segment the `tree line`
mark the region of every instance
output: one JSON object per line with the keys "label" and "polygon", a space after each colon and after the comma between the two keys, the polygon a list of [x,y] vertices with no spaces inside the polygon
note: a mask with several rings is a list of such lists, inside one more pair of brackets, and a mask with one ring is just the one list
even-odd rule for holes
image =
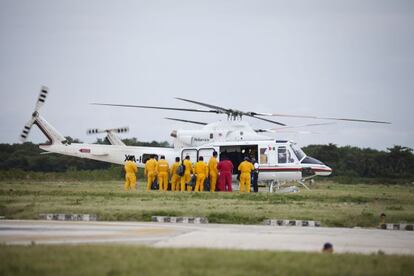
{"label": "tree line", "polygon": [[[25,171],[44,172],[64,172],[70,170],[101,170],[111,168],[112,164],[103,162],[51,153],[52,154],[41,154],[43,152],[37,145],[30,142],[28,142],[21,144],[0,144],[0,171],[16,169]],[[133,146],[166,147],[172,146],[167,142],[159,142],[155,141],[149,142],[143,142],[139,141],[135,138],[123,139],[123,141],[126,145]],[[81,143],[80,140],[69,137],[65,137],[69,143]],[[109,144],[108,140],[98,138],[95,144]]]}
{"label": "tree line", "polygon": [[340,147],[334,144],[327,145],[310,145],[302,148],[307,154],[320,160],[333,169],[332,177],[342,177],[348,179],[354,178],[355,179],[365,178],[382,179],[389,181],[402,182],[398,180],[408,180],[412,182],[414,179],[414,158],[413,149],[397,145],[384,151],[367,148],[361,148],[348,146]]}
{"label": "tree line", "polygon": [[[333,169],[332,177],[339,179],[343,178],[348,182],[353,179],[380,179],[391,180],[399,182],[402,180],[412,182],[414,179],[414,158],[413,149],[397,145],[384,151],[367,148],[361,148],[348,146],[340,147],[334,144],[326,145],[310,145],[303,148],[307,155],[317,158],[329,166]],[[39,149],[37,144],[28,142],[21,144],[0,144],[0,171],[5,171],[16,170],[30,172],[59,172],[93,170],[104,170],[113,169],[113,165],[108,163],[56,154],[39,154],[43,151]],[[168,147],[172,146],[167,142],[142,142],[134,138],[122,140],[128,145],[135,146]],[[96,144],[108,144],[107,140],[97,139]],[[80,142],[79,140],[66,137],[69,142]]]}

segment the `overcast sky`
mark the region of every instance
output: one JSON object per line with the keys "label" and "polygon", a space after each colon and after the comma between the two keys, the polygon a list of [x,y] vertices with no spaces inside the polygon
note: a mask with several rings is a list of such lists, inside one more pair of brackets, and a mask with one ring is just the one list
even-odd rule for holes
{"label": "overcast sky", "polygon": [[[49,86],[50,94],[40,113],[65,136],[77,137],[86,142],[94,142],[97,136],[86,136],[86,129],[93,127],[103,128],[129,126],[131,131],[121,137],[136,137],[140,140],[172,141],[169,136],[172,129],[191,128],[198,127],[164,120],[165,116],[210,122],[227,119],[222,116],[163,111],[91,106],[90,102],[102,102],[199,108],[173,99],[180,97],[248,111],[358,118],[391,121],[392,125],[344,123],[305,129],[315,133],[310,134],[280,133],[277,138],[293,139],[301,145],[330,143],[384,149],[397,144],[414,148],[414,1],[363,0],[319,1],[304,0],[198,1],[137,1],[84,1],[0,0],[0,143],[16,143],[23,126],[30,117],[41,85]],[[320,122],[315,120],[274,118],[289,125],[297,125]],[[33,129],[29,137],[30,142],[45,141],[39,131]],[[271,128],[271,124],[247,118],[254,128]]]}

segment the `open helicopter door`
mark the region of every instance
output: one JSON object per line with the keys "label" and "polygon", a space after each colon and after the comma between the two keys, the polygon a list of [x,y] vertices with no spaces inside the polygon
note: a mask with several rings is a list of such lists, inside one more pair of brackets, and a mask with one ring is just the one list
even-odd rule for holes
{"label": "open helicopter door", "polygon": [[247,145],[234,144],[236,145],[220,146],[220,150],[219,152],[220,156],[224,156],[231,161],[234,167],[233,172],[233,174],[238,174],[238,168],[239,164],[243,161],[245,157],[247,157],[251,159],[253,158],[257,160],[258,158],[258,145],[256,144],[245,144]]}
{"label": "open helicopter door", "polygon": [[209,160],[212,156],[214,151],[218,152],[218,148],[208,147],[210,148],[200,148],[198,151],[198,157],[202,156],[203,157],[205,162],[208,162]]}

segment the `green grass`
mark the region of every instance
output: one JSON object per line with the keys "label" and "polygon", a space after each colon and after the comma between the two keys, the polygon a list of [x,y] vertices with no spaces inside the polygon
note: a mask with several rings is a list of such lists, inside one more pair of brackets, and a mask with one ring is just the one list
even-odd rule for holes
{"label": "green grass", "polygon": [[37,219],[40,213],[96,213],[101,220],[134,221],[149,221],[152,215],[191,216],[207,216],[212,223],[230,223],[253,224],[260,223],[267,218],[320,220],[324,226],[365,227],[376,227],[379,222],[379,216],[383,211],[387,216],[387,222],[414,222],[414,187],[393,185],[346,185],[323,182],[316,185],[309,191],[303,189],[297,194],[271,194],[266,192],[254,194],[224,193],[180,193],[152,191],[148,193],[144,191],[143,183],[139,183],[139,192],[124,192],[122,186],[122,181],[95,181],[47,182],[31,181],[0,181],[0,215],[12,219]]}
{"label": "green grass", "polygon": [[414,256],[397,256],[375,255],[305,253],[288,252],[251,251],[229,250],[195,249],[159,249],[146,247],[95,245],[69,246],[0,246],[0,275],[414,275]]}

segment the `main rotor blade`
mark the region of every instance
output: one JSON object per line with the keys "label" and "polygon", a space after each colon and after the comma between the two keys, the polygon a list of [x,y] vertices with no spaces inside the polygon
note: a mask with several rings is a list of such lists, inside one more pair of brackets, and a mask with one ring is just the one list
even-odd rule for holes
{"label": "main rotor blade", "polygon": [[[218,110],[219,111],[222,111],[222,113],[225,113],[230,111],[230,109],[228,109],[221,107],[213,105],[200,102],[186,99],[177,97],[175,97],[175,99],[196,104],[206,107]],[[216,112],[218,113],[220,112]]]}
{"label": "main rotor blade", "polygon": [[211,113],[219,113],[218,111],[214,110],[202,110],[198,109],[178,108],[166,107],[150,106],[132,105],[116,104],[96,103],[91,103],[91,105],[113,106],[120,107],[138,108],[155,109],[168,110],[183,111],[192,112]]}
{"label": "main rotor blade", "polygon": [[250,112],[239,111],[239,110],[228,109],[218,106],[192,100],[181,98],[176,97],[176,99],[196,104],[206,107],[218,110],[217,114],[218,113],[225,113],[231,116],[235,114],[240,116],[243,115],[247,116],[261,120],[272,123],[277,124],[282,126],[286,126],[285,124],[275,121],[259,117],[257,117],[257,115],[262,116],[267,116],[271,114],[262,113]]}
{"label": "main rotor blade", "polygon": [[287,125],[276,121],[275,121],[263,118],[252,115],[251,115],[248,113],[244,113],[244,115],[257,119],[272,123],[277,124],[282,126],[286,126]]}
{"label": "main rotor blade", "polygon": [[372,120],[358,119],[344,118],[324,117],[313,116],[305,115],[298,115],[282,114],[278,114],[272,113],[274,114],[269,114],[269,116],[283,117],[302,118],[316,119],[331,120],[347,121],[360,122],[370,123],[387,124],[391,124],[391,122],[382,121]]}
{"label": "main rotor blade", "polygon": [[332,125],[337,124],[334,122],[330,122],[326,123],[320,123],[308,124],[292,126],[291,125],[283,127],[272,128],[271,130],[275,130],[276,131],[288,129],[301,128],[311,127],[318,126],[328,125]]}
{"label": "main rotor blade", "polygon": [[[334,125],[337,123],[333,122],[328,122],[330,123],[320,123],[308,124],[292,126],[291,125],[287,126],[273,128],[265,129],[258,129],[254,131],[259,132],[267,132],[278,133],[282,131],[285,133],[287,132],[284,130],[288,130],[298,128],[302,128],[318,126],[330,125]],[[296,131],[296,133],[301,133],[301,131]],[[306,131],[302,131],[302,133],[308,132]],[[309,131],[308,133],[310,133]]]}
{"label": "main rotor blade", "polygon": [[175,118],[165,117],[165,119],[169,120],[182,122],[195,124],[202,125],[207,125],[207,123],[195,121],[180,119]]}
{"label": "main rotor blade", "polygon": [[274,129],[255,129],[255,132],[260,133],[278,134],[284,133],[283,134],[289,133],[300,134],[320,134],[319,132],[305,131],[298,131],[292,130],[284,131],[282,127],[282,131],[277,130],[277,131]]}

